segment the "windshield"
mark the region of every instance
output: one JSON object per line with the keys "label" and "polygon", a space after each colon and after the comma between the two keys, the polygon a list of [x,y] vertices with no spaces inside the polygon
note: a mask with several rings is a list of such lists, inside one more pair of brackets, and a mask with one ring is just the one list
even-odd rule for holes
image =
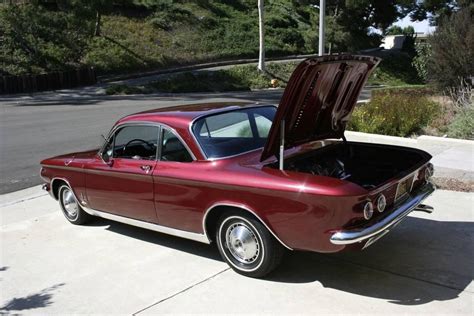
{"label": "windshield", "polygon": [[276,112],[276,107],[272,106],[250,108],[215,114],[198,119],[193,125],[192,130],[202,149],[208,158],[221,158],[235,155],[263,147],[265,143]]}

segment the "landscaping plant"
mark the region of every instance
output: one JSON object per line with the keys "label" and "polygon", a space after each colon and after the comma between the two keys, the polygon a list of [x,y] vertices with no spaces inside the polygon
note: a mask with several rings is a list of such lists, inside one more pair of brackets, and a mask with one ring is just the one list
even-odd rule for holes
{"label": "landscaping plant", "polygon": [[356,131],[371,133],[406,137],[412,135],[428,125],[439,113],[439,105],[429,98],[425,89],[385,89],[383,90],[374,91],[371,101],[367,103],[359,105],[353,112],[349,125],[349,129]]}

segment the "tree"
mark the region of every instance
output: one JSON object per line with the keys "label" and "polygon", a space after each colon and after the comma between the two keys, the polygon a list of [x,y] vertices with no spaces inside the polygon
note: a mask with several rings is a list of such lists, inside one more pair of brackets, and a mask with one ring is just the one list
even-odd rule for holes
{"label": "tree", "polygon": [[464,8],[448,16],[441,19],[435,33],[428,39],[432,50],[428,67],[428,74],[429,78],[435,81],[440,88],[456,87],[462,80],[469,81],[474,72],[474,45],[473,10],[469,8]]}
{"label": "tree", "polygon": [[385,35],[400,35],[413,36],[415,33],[413,26],[408,26],[404,28],[401,28],[401,27],[397,25],[393,25],[387,29]]}
{"label": "tree", "polygon": [[470,0],[426,0],[422,1],[414,1],[410,7],[409,5],[410,16],[413,21],[422,21],[428,19],[432,25],[438,25],[441,20],[449,17],[454,13],[458,11],[463,8],[474,8],[474,3]]}
{"label": "tree", "polygon": [[258,70],[259,70],[263,72],[265,71],[265,54],[264,33],[264,0],[258,0],[258,4],[259,24],[259,55]]}
{"label": "tree", "polygon": [[[384,33],[395,21],[405,16],[413,9],[412,0],[388,0],[384,1],[374,0],[327,0],[326,7],[327,33],[328,42],[331,43],[333,51],[357,51],[363,49],[379,46],[382,36],[372,30],[376,29],[380,30]],[[300,5],[318,5],[320,0],[292,0]]]}
{"label": "tree", "polygon": [[76,16],[94,20],[94,25],[93,36],[100,36],[101,34],[102,15],[110,11],[116,3],[121,4],[127,1],[101,0],[58,0],[58,6],[68,11],[72,11]]}

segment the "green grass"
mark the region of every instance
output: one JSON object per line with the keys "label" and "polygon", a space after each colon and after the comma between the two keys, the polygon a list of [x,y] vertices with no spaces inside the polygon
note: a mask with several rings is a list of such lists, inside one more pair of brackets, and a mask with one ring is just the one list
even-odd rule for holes
{"label": "green grass", "polygon": [[[175,65],[192,64],[214,60],[254,57],[258,55],[258,18],[257,7],[253,2],[213,1],[181,2],[161,1],[161,5],[149,9],[148,16],[130,17],[119,14],[103,16],[102,37],[92,39],[83,60],[84,63],[95,66],[101,74],[124,73]],[[276,0],[266,6],[268,24],[266,30],[266,56],[279,56],[314,52],[313,39],[308,32],[313,28],[311,20],[305,15],[295,12],[290,3],[282,0]],[[310,9],[304,8],[303,13]]]}

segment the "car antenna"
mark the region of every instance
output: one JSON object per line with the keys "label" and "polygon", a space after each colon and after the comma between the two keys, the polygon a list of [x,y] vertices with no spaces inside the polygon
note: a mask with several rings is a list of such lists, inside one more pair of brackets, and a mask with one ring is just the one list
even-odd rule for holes
{"label": "car antenna", "polygon": [[279,160],[279,169],[283,171],[284,169],[284,155],[285,137],[285,120],[282,120],[281,123],[280,128],[281,126],[280,131],[281,135],[280,136],[280,141]]}

